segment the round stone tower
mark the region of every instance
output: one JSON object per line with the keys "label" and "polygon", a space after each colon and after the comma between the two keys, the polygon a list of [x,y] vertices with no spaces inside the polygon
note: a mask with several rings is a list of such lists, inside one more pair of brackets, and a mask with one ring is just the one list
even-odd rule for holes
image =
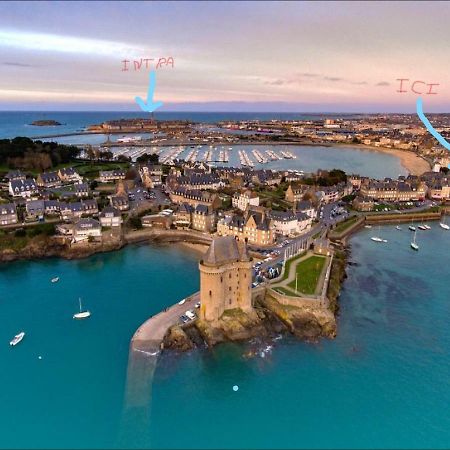
{"label": "round stone tower", "polygon": [[199,263],[200,277],[200,299],[201,303],[200,318],[207,321],[216,322],[226,310],[239,308],[245,312],[250,312],[252,308],[251,286],[252,278],[252,263],[248,253],[246,243],[237,241],[233,236],[222,236],[214,239],[204,257]]}

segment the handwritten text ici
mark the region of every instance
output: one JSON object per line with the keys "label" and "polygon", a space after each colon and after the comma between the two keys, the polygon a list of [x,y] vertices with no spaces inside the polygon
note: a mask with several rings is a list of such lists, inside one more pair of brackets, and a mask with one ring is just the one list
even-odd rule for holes
{"label": "handwritten text ici", "polygon": [[142,69],[151,69],[153,68],[152,64],[157,69],[164,67],[170,66],[174,69],[174,61],[173,57],[164,58],[166,57],[162,57],[157,59],[153,58],[141,58],[138,60],[133,60],[133,61],[125,59],[121,61],[122,65],[122,71],[130,71],[134,66],[134,71],[138,71]]}
{"label": "handwritten text ici", "polygon": [[[423,81],[413,81],[411,85],[410,89],[413,93],[421,95],[423,94],[430,95],[435,95],[438,93],[433,91],[433,86],[438,86],[441,84],[435,83],[426,83]],[[397,81],[400,81],[400,85],[399,90],[396,91],[399,93],[404,93],[408,92],[408,83],[403,83],[409,81],[409,79],[397,79]],[[428,92],[424,86],[429,86]],[[406,91],[405,88],[405,84],[406,86]]]}

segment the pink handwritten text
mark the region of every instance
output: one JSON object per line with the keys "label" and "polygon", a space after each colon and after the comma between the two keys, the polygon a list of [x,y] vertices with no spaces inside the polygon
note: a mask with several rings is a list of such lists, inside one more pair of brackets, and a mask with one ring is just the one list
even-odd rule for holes
{"label": "pink handwritten text", "polygon": [[[409,84],[410,79],[397,79],[400,83],[399,89],[395,92],[401,93],[405,93],[409,92],[407,87],[409,86],[410,91],[416,94],[421,95],[423,94],[428,95],[437,95],[437,92],[433,92],[433,87],[441,85],[438,83],[425,83],[427,82],[417,80]],[[428,91],[427,89],[425,86],[428,86]]]}
{"label": "pink handwritten text", "polygon": [[171,56],[169,57],[161,57],[157,59],[153,58],[141,58],[137,60],[129,60],[125,59],[121,61],[122,65],[121,71],[140,71],[141,69],[146,70],[154,68],[158,69],[169,66],[174,69],[174,60]]}

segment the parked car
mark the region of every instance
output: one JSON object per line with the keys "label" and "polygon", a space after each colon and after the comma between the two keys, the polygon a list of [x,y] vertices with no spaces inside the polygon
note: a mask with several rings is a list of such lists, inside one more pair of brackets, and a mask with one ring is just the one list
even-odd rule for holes
{"label": "parked car", "polygon": [[185,314],[190,320],[194,320],[196,317],[195,313],[193,311],[189,310],[185,312]]}

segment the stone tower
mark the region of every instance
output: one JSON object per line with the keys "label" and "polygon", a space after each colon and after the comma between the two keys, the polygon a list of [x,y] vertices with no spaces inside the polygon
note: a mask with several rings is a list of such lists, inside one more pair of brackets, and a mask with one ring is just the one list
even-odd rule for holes
{"label": "stone tower", "polygon": [[243,311],[249,313],[253,311],[252,304],[251,286],[252,280],[252,264],[245,242],[238,241],[232,236],[222,236],[213,240],[203,259],[199,262],[200,278],[200,299],[201,303],[200,318],[210,322],[217,322],[224,312],[229,309],[239,308]]}

